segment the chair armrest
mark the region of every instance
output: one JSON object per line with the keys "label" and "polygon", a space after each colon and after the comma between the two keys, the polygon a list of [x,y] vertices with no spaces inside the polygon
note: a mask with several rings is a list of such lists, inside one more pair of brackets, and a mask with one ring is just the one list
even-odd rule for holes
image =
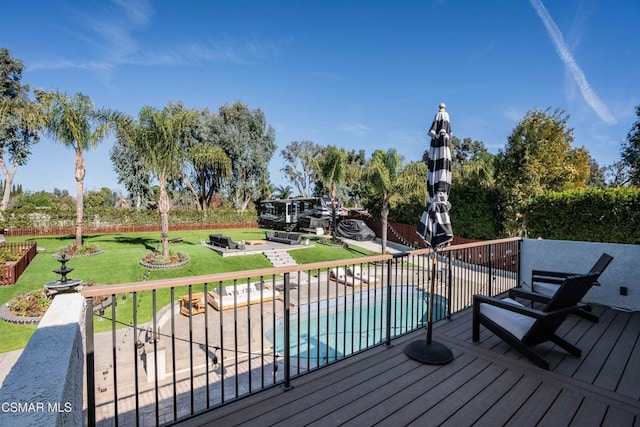
{"label": "chair armrest", "polygon": [[543,303],[548,303],[552,299],[545,295],[535,292],[531,292],[516,288],[514,288],[509,290],[509,297],[514,298],[516,297],[536,302]]}
{"label": "chair armrest", "polygon": [[[531,283],[538,282],[553,284],[561,285],[567,277],[578,274],[580,273],[558,272],[554,271],[538,270],[532,270]],[[602,286],[597,280],[593,282],[593,286]]]}
{"label": "chair armrest", "polygon": [[565,277],[578,274],[579,273],[565,272],[554,271],[542,270],[538,270],[534,269],[533,271],[532,269],[532,276],[539,275],[544,276],[548,276],[565,278]]}
{"label": "chair armrest", "polygon": [[500,299],[486,296],[478,294],[473,295],[474,300],[474,304],[484,303],[488,304],[530,317],[537,319],[542,318],[549,314],[536,309],[528,307],[516,305],[506,302],[505,302]]}
{"label": "chair armrest", "polygon": [[477,294],[473,295],[473,299],[474,306],[481,303],[486,303],[498,307],[536,319],[547,318],[553,316],[561,315],[565,313],[572,313],[587,306],[588,305],[580,303],[572,306],[560,308],[552,311],[546,312],[528,307],[511,304],[500,299]]}

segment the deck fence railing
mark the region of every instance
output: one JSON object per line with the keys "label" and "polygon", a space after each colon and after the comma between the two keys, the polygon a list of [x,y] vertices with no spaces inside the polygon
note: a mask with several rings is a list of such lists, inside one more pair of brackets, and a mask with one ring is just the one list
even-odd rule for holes
{"label": "deck fence railing", "polygon": [[445,319],[471,305],[473,294],[498,295],[519,284],[520,238],[513,238],[452,246],[439,251],[436,256],[427,249],[392,255],[376,255],[353,259],[201,276],[83,288],[88,307],[86,320],[87,420],[89,425],[159,425],[173,423],[219,407],[244,396],[277,386],[289,389],[294,378],[379,345],[390,345],[394,338],[426,326],[431,270],[435,269],[434,319]]}

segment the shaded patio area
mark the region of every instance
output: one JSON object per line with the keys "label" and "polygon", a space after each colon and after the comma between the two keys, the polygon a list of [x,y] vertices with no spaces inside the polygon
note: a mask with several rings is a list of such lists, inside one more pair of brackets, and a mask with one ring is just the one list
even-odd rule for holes
{"label": "shaded patio area", "polygon": [[536,347],[551,363],[551,371],[538,368],[487,330],[481,329],[481,342],[476,344],[471,341],[471,311],[467,310],[455,315],[451,321],[437,322],[433,336],[453,350],[455,359],[452,363],[442,366],[424,365],[409,359],[402,350],[407,343],[424,336],[424,330],[393,340],[391,348],[380,346],[293,380],[291,389],[286,391],[277,386],[186,421],[182,425],[339,425],[530,425],[592,425],[631,426],[640,424],[640,312],[628,312],[597,305],[594,310],[601,318],[597,324],[572,315],[562,326],[559,334],[582,349],[583,358],[575,358],[549,342]]}

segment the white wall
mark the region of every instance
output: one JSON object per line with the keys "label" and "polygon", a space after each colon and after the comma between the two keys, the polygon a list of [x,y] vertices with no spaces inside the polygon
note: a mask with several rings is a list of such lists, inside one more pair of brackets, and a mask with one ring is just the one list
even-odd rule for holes
{"label": "white wall", "polygon": [[[615,257],[598,280],[603,286],[593,286],[583,301],[638,311],[640,311],[640,245],[633,245],[534,239],[524,239],[521,251],[521,279],[523,288],[531,288],[531,269],[587,273],[603,252]],[[627,296],[620,295],[620,286],[627,287]]]}
{"label": "white wall", "polygon": [[5,379],[0,390],[0,425],[13,426],[83,426],[83,375],[84,357],[82,331],[84,323],[84,298],[77,293],[56,296],[21,355]]}

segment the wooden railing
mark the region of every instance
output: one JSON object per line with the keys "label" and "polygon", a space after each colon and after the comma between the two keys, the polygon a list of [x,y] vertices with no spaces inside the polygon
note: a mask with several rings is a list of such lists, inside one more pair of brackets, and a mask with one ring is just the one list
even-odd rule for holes
{"label": "wooden railing", "polygon": [[0,250],[6,250],[12,253],[20,256],[17,260],[8,262],[0,268],[0,285],[6,285],[15,284],[19,277],[26,269],[29,264],[35,256],[37,252],[37,242],[13,242],[9,243],[5,242],[5,243],[0,244]]}
{"label": "wooden railing", "polygon": [[[519,284],[519,238],[452,246],[434,253],[426,249],[391,255],[378,255],[346,260],[132,283],[85,287],[82,292],[88,306],[86,322],[87,413],[89,424],[129,425],[174,423],[276,385],[289,389],[292,379],[378,345],[391,345],[392,339],[425,326],[427,301],[434,300],[434,319],[445,319],[471,305],[474,293],[495,296]],[[361,276],[332,281],[331,272],[339,269],[364,272]],[[502,268],[490,260],[503,258],[503,254],[515,254],[514,268]],[[109,297],[113,305],[93,313],[94,300]],[[470,250],[490,254],[481,258],[465,256]],[[435,277],[433,297],[429,296],[431,277]]]}

